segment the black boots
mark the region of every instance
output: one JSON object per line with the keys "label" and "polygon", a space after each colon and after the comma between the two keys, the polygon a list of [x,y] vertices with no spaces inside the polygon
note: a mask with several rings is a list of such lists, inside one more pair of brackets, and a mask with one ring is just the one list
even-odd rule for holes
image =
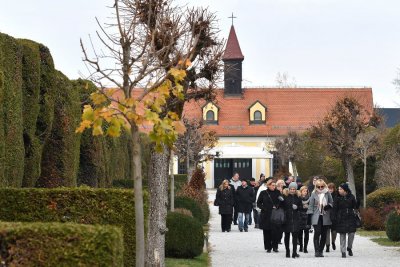
{"label": "black boots", "polygon": [[307,247],[304,247],[304,251],[302,252],[307,253],[308,253]]}
{"label": "black boots", "polygon": [[352,249],[348,248],[347,249],[349,256],[353,256],[353,254]]}
{"label": "black boots", "polygon": [[334,242],[332,242],[332,249],[335,250],[336,250],[336,246]]}
{"label": "black boots", "polygon": [[346,258],[346,253],[344,251],[342,254],[342,258]]}
{"label": "black boots", "polygon": [[[292,258],[296,258],[300,257],[299,253],[298,255],[296,251],[293,251],[292,256]],[[289,253],[290,253],[290,252],[289,251]]]}
{"label": "black boots", "polygon": [[287,249],[286,252],[286,258],[290,258],[290,250]]}
{"label": "black boots", "polygon": [[324,257],[323,253],[318,251],[316,252],[315,253],[315,257]]}
{"label": "black boots", "polygon": [[330,246],[328,245],[326,245],[326,252],[330,252],[330,248],[329,250]]}

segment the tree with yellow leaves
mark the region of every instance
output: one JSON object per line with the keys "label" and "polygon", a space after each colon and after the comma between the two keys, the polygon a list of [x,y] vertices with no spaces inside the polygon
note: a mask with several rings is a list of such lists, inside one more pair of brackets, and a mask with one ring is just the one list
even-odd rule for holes
{"label": "tree with yellow leaves", "polygon": [[[221,42],[216,38],[215,15],[202,8],[196,9],[174,6],[171,0],[115,0],[112,8],[114,15],[113,20],[103,25],[97,20],[100,31],[96,33],[102,48],[97,46],[91,41],[93,52],[89,53],[81,40],[84,59],[90,72],[88,78],[97,85],[98,90],[91,95],[92,104],[84,107],[81,124],[76,132],[81,132],[92,127],[94,136],[104,134],[117,137],[123,129],[129,130],[132,140],[132,160],[135,200],[136,254],[136,266],[144,266],[147,247],[146,266],[164,266],[164,250],[166,226],[167,182],[168,165],[171,148],[179,133],[183,133],[185,128],[181,121],[182,112],[185,101],[205,98],[211,100],[220,68],[220,59],[222,52]],[[150,200],[148,241],[145,245],[140,141],[139,131],[147,132],[153,142],[150,166],[149,186]]]}

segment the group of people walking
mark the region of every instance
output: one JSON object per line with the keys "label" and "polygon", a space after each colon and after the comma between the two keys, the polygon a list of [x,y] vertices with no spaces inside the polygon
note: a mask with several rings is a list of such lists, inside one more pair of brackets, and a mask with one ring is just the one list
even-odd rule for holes
{"label": "group of people walking", "polygon": [[[357,226],[355,212],[358,208],[358,204],[347,183],[340,184],[337,191],[333,183],[328,184],[318,177],[314,177],[308,186],[303,186],[299,180],[294,180],[292,176],[288,181],[281,180],[277,181],[271,177],[267,178],[262,174],[258,183],[253,179],[248,183],[245,179],[239,180],[239,174],[235,173],[231,180],[224,180],[217,191],[215,205],[219,206],[219,213],[221,217],[221,227],[223,232],[230,232],[232,223],[237,224],[240,232],[248,232],[248,227],[251,222],[251,213],[253,213],[255,227],[263,231],[264,248],[267,253],[279,252],[278,247],[283,237],[287,257],[297,258],[301,256],[298,252],[308,253],[309,233],[314,232],[313,240],[315,257],[324,257],[324,250],[329,253],[331,248],[336,251],[336,237],[338,232],[340,236],[340,248],[342,257],[353,256],[352,247]],[[292,243],[290,247],[290,236]]]}

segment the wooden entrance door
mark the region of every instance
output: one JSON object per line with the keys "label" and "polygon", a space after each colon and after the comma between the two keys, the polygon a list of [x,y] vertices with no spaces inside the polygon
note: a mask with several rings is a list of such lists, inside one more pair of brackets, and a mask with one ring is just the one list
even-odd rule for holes
{"label": "wooden entrance door", "polygon": [[241,178],[250,179],[252,176],[252,159],[226,159],[214,159],[214,187],[217,188],[225,178],[226,179],[230,180],[234,172],[238,172],[240,177]]}

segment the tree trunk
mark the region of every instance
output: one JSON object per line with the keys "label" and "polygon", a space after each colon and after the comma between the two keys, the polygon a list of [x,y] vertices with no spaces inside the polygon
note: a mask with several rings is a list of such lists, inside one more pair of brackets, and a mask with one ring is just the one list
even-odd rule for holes
{"label": "tree trunk", "polygon": [[363,154],[364,171],[363,184],[363,207],[365,210],[366,206],[366,184],[367,176],[366,178],[367,166],[367,151],[368,150],[364,149]]}
{"label": "tree trunk", "polygon": [[165,266],[165,234],[167,230],[166,224],[168,193],[168,174],[170,149],[164,146],[163,151],[159,153],[155,151],[155,147],[153,145],[151,153],[151,172],[149,182],[150,207],[149,214],[148,242],[146,266],[162,267]]}
{"label": "tree trunk", "polygon": [[295,182],[298,177],[297,167],[295,162],[293,161],[292,160],[293,175],[295,179]]}
{"label": "tree trunk", "polygon": [[141,156],[140,135],[139,134],[138,127],[133,124],[131,129],[132,145],[132,162],[133,172],[132,172],[134,184],[135,211],[135,220],[136,242],[136,267],[144,267],[145,257],[145,247],[144,224],[143,197],[142,187]]}
{"label": "tree trunk", "polygon": [[351,156],[344,156],[343,160],[343,164],[347,175],[347,179],[349,183],[349,186],[354,196],[356,197],[356,195],[355,182],[353,169]]}
{"label": "tree trunk", "polygon": [[175,191],[174,182],[174,172],[173,168],[174,158],[174,154],[172,150],[171,149],[170,162],[170,195],[171,193],[170,200],[170,209],[173,213],[174,209],[174,200],[175,194],[174,189]]}
{"label": "tree trunk", "polygon": [[187,182],[190,182],[192,171],[190,163],[190,153],[188,152],[189,150],[189,142],[187,143],[186,160],[186,164],[187,178]]}

